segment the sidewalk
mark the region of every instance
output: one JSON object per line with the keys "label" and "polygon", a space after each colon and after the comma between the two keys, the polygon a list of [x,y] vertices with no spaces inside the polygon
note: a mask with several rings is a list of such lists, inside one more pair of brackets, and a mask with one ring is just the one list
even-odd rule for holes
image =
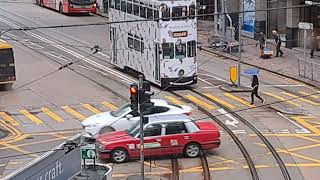
{"label": "sidewalk", "polygon": [[[282,57],[276,57],[274,56],[269,59],[263,59],[259,58],[259,48],[255,46],[256,42],[254,39],[243,37],[244,45],[242,49],[241,59],[243,63],[249,65],[277,74],[283,75],[289,78],[292,78],[298,81],[301,81],[313,86],[320,88],[320,80],[315,81],[299,76],[298,62],[298,58],[303,59],[304,55],[300,48],[294,49],[290,49],[282,47],[284,54]],[[213,33],[213,23],[210,21],[201,22],[201,20],[198,24],[199,33],[198,40],[200,42],[200,46],[202,46],[204,50],[209,51],[237,60],[238,53],[229,54],[212,48],[208,47],[209,43],[208,42],[208,36]],[[307,52],[307,61],[311,61],[320,64],[320,52],[316,50],[314,58],[310,59],[310,53],[309,55],[310,49]],[[273,45],[269,44],[267,46],[274,49]]]}

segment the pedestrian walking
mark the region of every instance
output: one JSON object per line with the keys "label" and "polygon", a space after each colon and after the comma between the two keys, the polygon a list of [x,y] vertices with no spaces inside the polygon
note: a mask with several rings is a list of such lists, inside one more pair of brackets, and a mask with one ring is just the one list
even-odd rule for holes
{"label": "pedestrian walking", "polygon": [[281,48],[281,38],[277,31],[275,30],[273,30],[272,33],[273,34],[275,39],[276,53],[276,57],[279,57],[279,52],[281,57],[283,55],[283,51],[279,48]]}
{"label": "pedestrian walking", "polygon": [[251,105],[255,104],[254,103],[254,96],[255,96],[262,101],[263,104],[265,101],[266,100],[262,98],[258,95],[259,81],[257,75],[253,75],[252,77],[252,81],[251,85],[252,89],[251,94]]}
{"label": "pedestrian walking", "polygon": [[259,43],[259,48],[260,58],[263,58],[263,51],[266,45],[266,38],[263,32],[264,31],[260,31],[259,37],[257,42],[256,47]]}
{"label": "pedestrian walking", "polygon": [[312,34],[312,45],[310,54],[310,58],[313,58],[314,56],[314,52],[317,48],[318,44],[317,36],[317,32],[315,31],[313,31]]}

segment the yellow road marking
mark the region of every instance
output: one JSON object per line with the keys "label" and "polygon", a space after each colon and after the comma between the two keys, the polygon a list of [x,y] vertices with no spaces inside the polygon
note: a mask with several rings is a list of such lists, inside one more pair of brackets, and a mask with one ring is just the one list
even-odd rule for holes
{"label": "yellow road marking", "polygon": [[0,116],[1,116],[7,121],[14,126],[16,126],[20,125],[17,121],[10,116],[8,115],[4,112],[0,112]]}
{"label": "yellow road marking", "polygon": [[316,134],[320,134],[320,130],[313,126],[307,122],[306,121],[305,119],[313,119],[317,117],[314,116],[293,116],[295,117],[290,117],[295,120],[302,125],[307,128],[311,131],[315,133]]}
{"label": "yellow road marking", "polygon": [[68,106],[62,106],[63,109],[73,116],[79,119],[79,120],[83,120],[87,118],[86,117],[80,113],[76,111]]}
{"label": "yellow road marking", "polygon": [[290,100],[288,100],[280,96],[267,92],[261,92],[264,94],[268,95],[277,99],[286,103],[288,103],[297,107],[300,107],[302,105],[293,102]]}
{"label": "yellow road marking", "polygon": [[234,94],[228,93],[224,93],[224,95],[238,102],[239,102],[244,105],[252,108],[257,106],[254,105],[251,105],[250,102],[247,101],[243,99],[233,95]]}
{"label": "yellow road marking", "polygon": [[28,110],[22,109],[18,111],[20,111],[20,113],[22,113],[24,115],[29,119],[38,125],[45,123],[44,122],[32,114],[27,111]]}
{"label": "yellow road marking", "polygon": [[308,149],[316,147],[320,147],[320,144],[314,144],[312,145],[305,146],[289,149],[287,150],[290,152],[292,152],[300,150]]}
{"label": "yellow road marking", "polygon": [[216,109],[215,108],[215,107],[197,98],[189,94],[190,95],[186,95],[186,98],[195,103],[201,106],[210,110]]}
{"label": "yellow road marking", "polygon": [[185,105],[183,102],[171,96],[165,96],[165,98],[166,98],[175,104],[176,104],[180,106]]}
{"label": "yellow road marking", "polygon": [[102,102],[103,105],[109,109],[113,111],[117,110],[118,109],[117,106],[116,106],[113,104],[109,102],[103,101],[105,102]]}
{"label": "yellow road marking", "polygon": [[295,164],[285,164],[286,166],[293,167],[319,167],[320,165],[320,163],[297,163]]}
{"label": "yellow road marking", "polygon": [[94,113],[97,114],[98,114],[102,112],[91,105],[89,104],[83,104],[84,107]]}
{"label": "yellow road marking", "polygon": [[[56,138],[50,139],[39,141],[34,142],[26,143],[15,145],[16,147],[20,147],[34,145],[44,143],[55,141],[67,139],[69,137],[63,138],[64,137],[60,137]],[[8,149],[8,147],[1,147],[0,150]]]}
{"label": "yellow road marking", "polygon": [[299,91],[299,93],[305,96],[309,96],[314,98],[317,99],[319,98],[319,96],[313,95],[312,94],[301,91]]}
{"label": "yellow road marking", "polygon": [[320,104],[320,103],[317,103],[313,101],[303,98],[300,98],[300,97],[290,93],[285,92],[281,92],[281,93],[291,97],[296,98],[300,100],[308,103],[314,105],[319,106]]}
{"label": "yellow road marking", "polygon": [[215,96],[211,94],[204,94],[204,95],[213,100],[231,109],[235,109],[237,107],[233,105]]}
{"label": "yellow road marking", "polygon": [[299,134],[295,136],[299,138],[300,138],[311,141],[312,142],[320,143],[320,140],[318,140],[308,137],[306,137],[302,135]]}
{"label": "yellow road marking", "polygon": [[15,146],[16,145],[12,145],[8,143],[1,142],[0,144],[4,146],[19,152],[23,154],[28,155],[32,157],[38,157],[38,155],[32,154],[30,154],[31,152],[25,150]]}
{"label": "yellow road marking", "polygon": [[[266,168],[275,167],[273,165],[255,165],[255,168]],[[248,169],[250,167],[247,165],[243,165],[243,166],[244,169]]]}
{"label": "yellow road marking", "polygon": [[51,118],[56,121],[59,122],[64,122],[64,121],[60,116],[53,112],[49,109],[45,107],[42,107],[41,110]]}

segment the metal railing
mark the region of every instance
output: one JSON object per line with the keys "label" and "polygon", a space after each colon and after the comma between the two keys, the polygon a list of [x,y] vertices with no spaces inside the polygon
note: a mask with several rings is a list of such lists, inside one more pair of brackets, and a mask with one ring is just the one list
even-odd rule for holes
{"label": "metal railing", "polygon": [[298,64],[299,76],[301,76],[305,78],[310,79],[310,80],[320,82],[320,63],[313,62],[310,60],[305,60],[298,58]]}

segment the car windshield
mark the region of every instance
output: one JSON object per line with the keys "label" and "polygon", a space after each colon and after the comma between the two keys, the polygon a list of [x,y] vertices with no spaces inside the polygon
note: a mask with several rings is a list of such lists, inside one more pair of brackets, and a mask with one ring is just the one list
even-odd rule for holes
{"label": "car windshield", "polygon": [[182,107],[176,104],[169,101],[168,103],[167,101],[168,105],[170,105],[178,108],[182,108]]}
{"label": "car windshield", "polygon": [[133,137],[139,132],[139,129],[140,125],[139,127],[140,122],[138,121],[132,125],[128,130],[128,134]]}
{"label": "car windshield", "polygon": [[115,117],[120,117],[124,115],[124,113],[128,112],[129,110],[130,112],[130,104],[127,104],[121,107],[117,110],[115,111],[111,111],[111,115]]}

